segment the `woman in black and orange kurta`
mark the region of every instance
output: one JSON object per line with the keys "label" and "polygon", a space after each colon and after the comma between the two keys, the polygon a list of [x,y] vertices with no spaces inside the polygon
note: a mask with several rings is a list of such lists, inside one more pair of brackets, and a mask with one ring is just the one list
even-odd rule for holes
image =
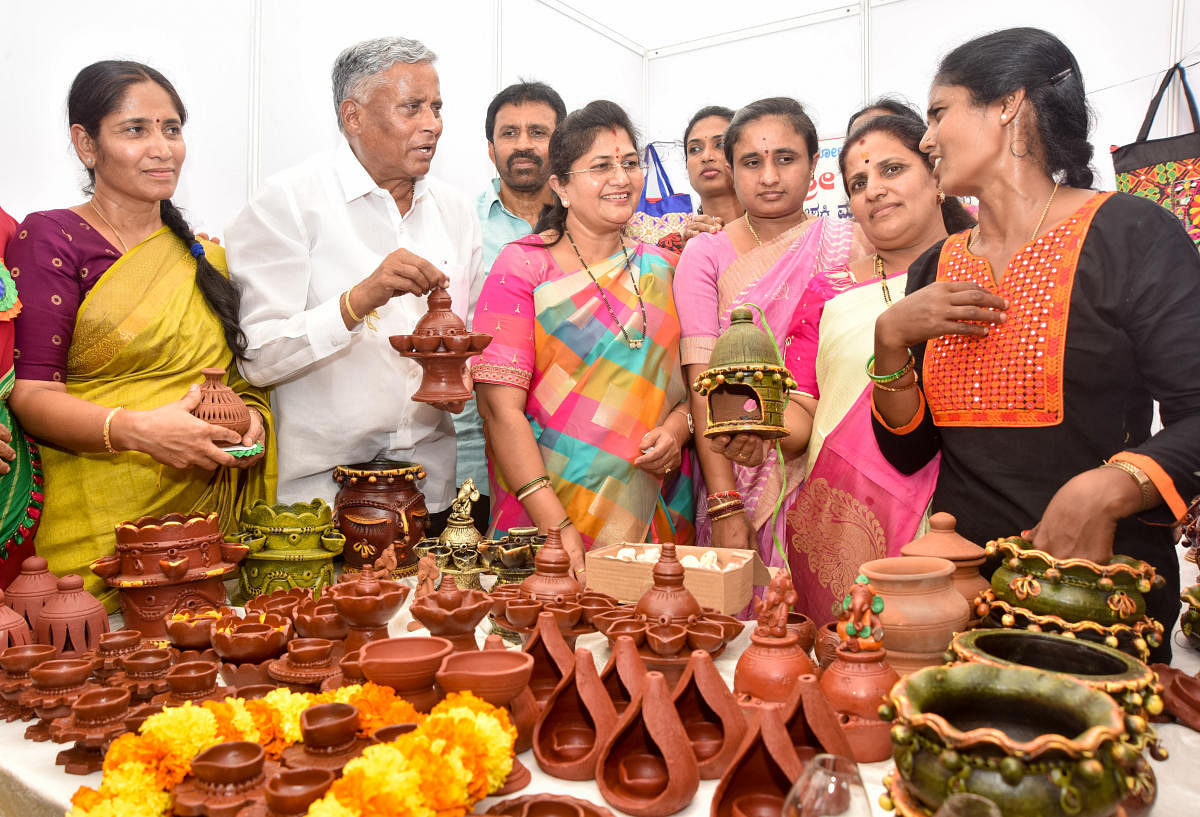
{"label": "woman in black and orange kurta", "polygon": [[[881,316],[876,325],[875,376],[907,372],[874,388],[876,437],[885,456],[902,471],[916,470],[940,450],[943,458],[932,509],[954,513],[964,536],[980,542],[1029,530],[1033,546],[1056,555],[1107,561],[1115,551],[1150,561],[1168,581],[1148,598],[1149,612],[1170,630],[1178,613],[1178,567],[1169,525],[1185,511],[1184,499],[1200,491],[1200,256],[1176,220],[1156,205],[1127,195],[1093,192],[1082,80],[1074,56],[1052,35],[1033,29],[1011,29],[982,37],[957,48],[944,59],[930,94],[930,126],[922,146],[935,158],[938,179],[947,195],[975,195],[980,201],[979,226],[933,247],[910,269],[906,298]],[[1154,400],[1159,401],[1165,430],[1150,436]],[[1156,661],[1169,657],[1169,642],[1155,653]]]}

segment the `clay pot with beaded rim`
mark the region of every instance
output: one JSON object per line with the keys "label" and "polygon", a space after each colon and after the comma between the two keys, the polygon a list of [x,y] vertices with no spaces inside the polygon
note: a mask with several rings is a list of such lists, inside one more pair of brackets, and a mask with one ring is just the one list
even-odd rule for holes
{"label": "clay pot with beaded rim", "polygon": [[210,424],[226,428],[243,437],[248,433],[251,423],[250,410],[234,390],[223,382],[227,370],[219,368],[203,368],[200,372],[205,379],[200,386],[200,403],[190,412],[196,417]]}

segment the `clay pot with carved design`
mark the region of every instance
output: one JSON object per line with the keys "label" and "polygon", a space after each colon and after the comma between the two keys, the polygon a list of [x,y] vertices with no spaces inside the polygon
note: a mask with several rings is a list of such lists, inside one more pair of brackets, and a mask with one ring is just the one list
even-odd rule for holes
{"label": "clay pot with carved design", "polygon": [[47,561],[41,556],[30,556],[21,563],[21,571],[5,590],[5,601],[16,612],[25,618],[31,630],[36,631],[37,621],[41,610],[47,600],[57,592],[57,578],[49,571]]}
{"label": "clay pot with carved design", "polygon": [[422,467],[413,463],[376,459],[371,462],[339,466],[334,470],[333,479],[340,486],[334,502],[334,523],[346,539],[343,555],[346,571],[357,571],[374,564],[390,544],[396,543],[397,568],[411,567],[417,563],[416,545],[424,538],[429,517],[423,496],[415,484],[427,475]]}
{"label": "clay pot with carved design", "polygon": [[109,631],[109,619],[103,605],[97,598],[84,589],[83,579],[78,574],[67,574],[58,580],[58,592],[47,600],[40,613],[35,634],[35,642],[54,645],[62,658],[72,658],[82,655],[98,646],[100,636]]}
{"label": "clay pot with carved design", "polygon": [[200,402],[190,413],[209,424],[216,425],[230,430],[243,437],[249,430],[251,422],[250,410],[234,390],[222,382],[227,370],[219,368],[206,368],[200,370],[205,379],[200,386]]}

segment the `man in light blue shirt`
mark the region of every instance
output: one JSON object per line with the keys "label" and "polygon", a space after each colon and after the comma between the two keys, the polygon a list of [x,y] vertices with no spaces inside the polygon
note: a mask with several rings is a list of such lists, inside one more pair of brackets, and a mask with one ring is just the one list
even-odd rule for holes
{"label": "man in light blue shirt", "polygon": [[[489,155],[499,175],[477,199],[477,209],[483,237],[483,268],[486,274],[506,244],[530,234],[543,207],[552,202],[553,194],[548,185],[550,173],[548,149],[551,134],[567,112],[559,94],[545,83],[522,81],[508,87],[495,96],[487,109],[485,127]],[[481,420],[472,399],[462,413],[453,416],[458,443],[457,484],[471,476],[482,497],[473,507],[474,524],[484,532],[489,528],[490,506],[489,487]]]}

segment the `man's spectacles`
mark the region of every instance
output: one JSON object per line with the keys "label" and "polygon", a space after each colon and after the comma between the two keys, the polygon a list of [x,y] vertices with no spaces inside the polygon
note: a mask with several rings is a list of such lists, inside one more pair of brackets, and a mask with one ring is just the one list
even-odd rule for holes
{"label": "man's spectacles", "polygon": [[582,173],[590,173],[593,179],[600,181],[614,177],[618,168],[625,172],[627,176],[631,177],[644,175],[645,166],[635,159],[628,159],[619,163],[609,162],[598,163],[581,170],[568,171],[565,175],[572,175]]}

